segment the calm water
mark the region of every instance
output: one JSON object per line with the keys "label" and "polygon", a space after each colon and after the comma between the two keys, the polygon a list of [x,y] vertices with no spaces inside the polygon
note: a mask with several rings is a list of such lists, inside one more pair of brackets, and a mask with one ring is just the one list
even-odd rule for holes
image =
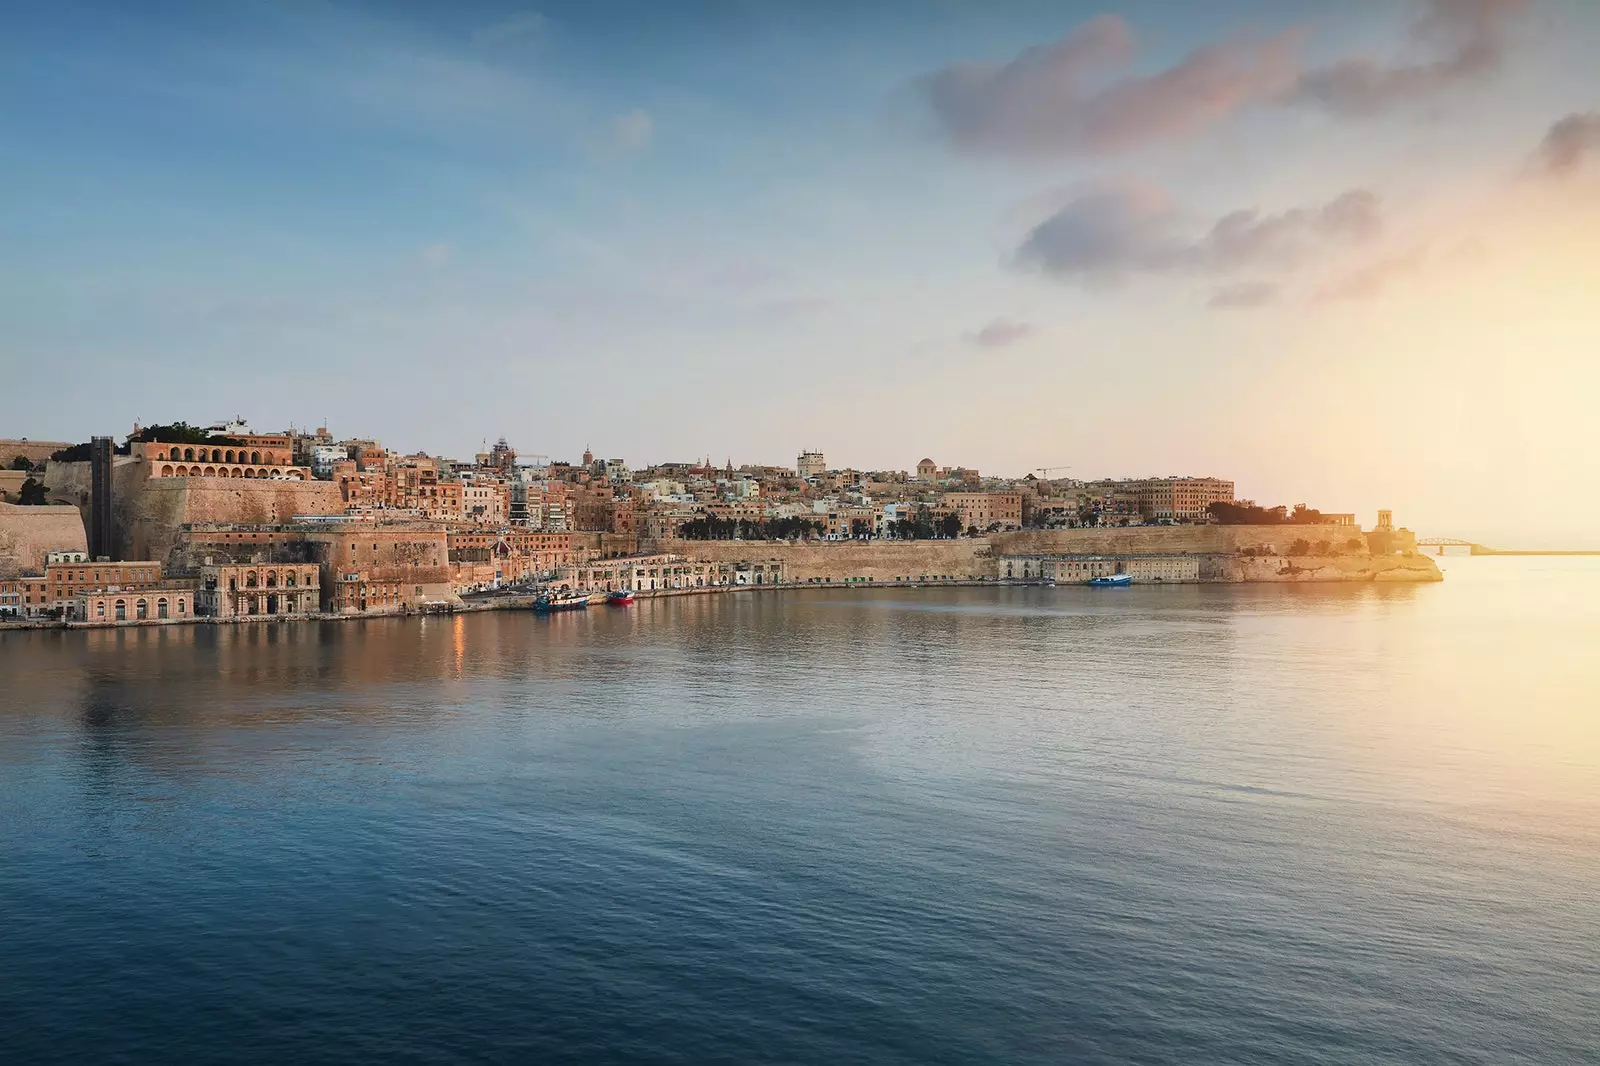
{"label": "calm water", "polygon": [[0,1056],[9,1062],[373,1061],[951,1063],[1547,1063],[1600,1062],[1600,559],[1449,559],[1446,583],[1430,587],[1031,589],[795,593],[681,599],[551,618],[504,615],[262,627],[0,634]]}

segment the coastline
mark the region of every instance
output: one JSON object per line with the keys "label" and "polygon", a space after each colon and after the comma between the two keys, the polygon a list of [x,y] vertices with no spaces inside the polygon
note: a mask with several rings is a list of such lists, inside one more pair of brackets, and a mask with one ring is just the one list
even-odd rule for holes
{"label": "coastline", "polygon": [[[392,610],[347,613],[317,612],[223,618],[201,617],[84,622],[51,620],[0,621],[0,634],[10,631],[135,629],[180,626],[237,626],[294,622],[343,622],[379,619],[446,616],[494,611],[532,611],[538,595],[529,591],[462,600],[459,606],[440,611]],[[991,577],[965,578],[950,577],[909,580],[809,580],[757,585],[741,584],[634,591],[637,600],[740,593],[776,593],[798,591],[915,590],[945,588],[1023,588],[1032,587],[1087,588],[1086,582],[1060,583],[1036,579]],[[1136,582],[1132,587],[1275,583],[1432,583],[1441,577],[1384,577],[1381,572],[1357,578],[1326,560],[1316,560],[1320,565],[1285,567],[1277,577],[1246,576],[1232,579],[1162,580]],[[601,592],[591,593],[590,609],[605,608]],[[1336,576],[1321,576],[1332,568]]]}

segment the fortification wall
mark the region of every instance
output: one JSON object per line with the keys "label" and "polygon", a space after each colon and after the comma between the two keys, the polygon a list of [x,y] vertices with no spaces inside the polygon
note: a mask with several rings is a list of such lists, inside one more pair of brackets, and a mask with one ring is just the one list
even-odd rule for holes
{"label": "fortification wall", "polygon": [[[674,540],[647,542],[643,550],[671,552],[696,560],[722,562],[783,560],[790,582],[865,580],[870,581],[913,581],[933,578],[992,579],[998,576],[996,558],[1007,555],[1046,554],[1192,554],[1200,556],[1199,580],[1211,582],[1270,581],[1435,581],[1443,576],[1426,556],[1371,556],[1359,531],[1349,526],[1308,525],[1304,526],[1186,526],[1028,531],[959,540],[788,543]],[[1301,539],[1311,549],[1299,556],[1289,556],[1289,548]]]}
{"label": "fortification wall", "polygon": [[68,506],[23,506],[0,503],[0,576],[13,577],[22,572],[43,572],[47,552],[59,550],[87,552],[86,528],[78,509]]}
{"label": "fortification wall", "polygon": [[997,576],[986,542],[978,538],[937,541],[816,542],[796,544],[756,541],[655,541],[643,550],[669,552],[699,561],[722,562],[781,560],[786,564],[788,581],[802,583],[815,580],[843,581],[852,577],[872,581],[918,580],[939,577],[974,579]]}
{"label": "fortification wall", "polygon": [[194,523],[272,524],[289,522],[295,515],[341,513],[345,505],[337,486],[330,482],[207,478],[143,478],[136,489],[124,492],[120,478],[115,482],[118,538],[125,558],[168,560],[179,545],[178,527]]}
{"label": "fortification wall", "polygon": [[[1302,539],[1314,547],[1324,541],[1330,548],[1366,553],[1365,539],[1359,530],[1350,526],[1322,525],[1225,526],[1221,525],[1184,526],[1180,525],[1027,531],[997,534],[989,538],[995,555],[1074,553],[1234,553],[1251,550],[1270,555],[1285,553],[1294,542]],[[1352,540],[1360,541],[1360,547],[1349,547]]]}
{"label": "fortification wall", "polygon": [[36,466],[47,461],[52,453],[74,446],[72,442],[47,441],[35,441],[24,439],[0,439],[0,466],[9,466],[18,455],[23,456]]}

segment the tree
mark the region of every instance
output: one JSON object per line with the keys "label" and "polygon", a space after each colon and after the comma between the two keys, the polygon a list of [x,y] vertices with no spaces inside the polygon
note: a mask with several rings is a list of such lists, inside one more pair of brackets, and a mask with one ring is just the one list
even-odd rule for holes
{"label": "tree", "polygon": [[43,484],[30,476],[22,483],[19,493],[19,505],[31,506],[46,505],[48,488]]}
{"label": "tree", "polygon": [[50,457],[53,461],[64,462],[87,462],[91,460],[92,442],[85,442],[55,451]]}
{"label": "tree", "polygon": [[171,424],[160,424],[143,427],[140,432],[128,439],[144,442],[155,441],[174,443],[220,445],[243,445],[244,441],[221,435],[214,435],[208,430],[193,426],[182,420]]}
{"label": "tree", "polygon": [[959,536],[961,531],[961,520],[959,515],[955,513],[949,513],[940,522],[940,530],[945,537],[954,539]]}
{"label": "tree", "polygon": [[1292,556],[1302,556],[1310,554],[1311,550],[1310,544],[1304,538],[1298,538],[1293,541],[1289,547],[1288,554]]}
{"label": "tree", "polygon": [[16,471],[27,471],[31,469],[32,465],[25,455],[17,455],[12,461],[10,465],[10,469]]}

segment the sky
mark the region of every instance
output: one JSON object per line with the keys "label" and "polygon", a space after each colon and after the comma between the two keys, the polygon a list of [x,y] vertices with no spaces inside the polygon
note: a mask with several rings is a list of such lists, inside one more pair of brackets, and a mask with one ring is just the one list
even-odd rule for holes
{"label": "sky", "polygon": [[0,437],[76,440],[142,423],[246,418],[259,430],[318,426],[406,450],[464,457],[503,434],[524,454],[779,463],[815,447],[835,466],[907,470],[923,457],[1009,476],[1064,465],[1078,478],[1188,474],[1232,477],[1240,497],[1372,516],[1380,506],[1417,531],[1510,546],[1600,546],[1600,63],[1600,5],[1583,0],[1142,0],[969,0],[634,2],[39,1],[7,5],[0,34]]}

